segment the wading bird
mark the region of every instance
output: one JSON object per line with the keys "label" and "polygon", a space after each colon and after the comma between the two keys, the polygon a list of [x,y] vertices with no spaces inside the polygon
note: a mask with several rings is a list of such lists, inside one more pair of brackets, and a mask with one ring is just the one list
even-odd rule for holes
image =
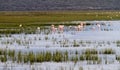
{"label": "wading bird", "polygon": [[99,30],[101,29],[101,25],[98,23],[97,22],[97,26]]}
{"label": "wading bird", "polygon": [[57,28],[56,29],[54,25],[51,25],[51,29],[53,33],[54,32],[58,29]]}
{"label": "wading bird", "polygon": [[64,30],[64,25],[59,25],[58,28],[60,31],[61,32],[65,31]]}

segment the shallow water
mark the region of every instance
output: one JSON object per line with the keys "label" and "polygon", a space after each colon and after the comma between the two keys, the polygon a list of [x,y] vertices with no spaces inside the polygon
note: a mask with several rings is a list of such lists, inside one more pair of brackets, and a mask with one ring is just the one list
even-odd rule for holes
{"label": "shallow water", "polygon": [[[52,32],[49,26],[48,25],[48,29],[42,30],[36,30],[36,34],[23,34],[25,33],[19,34],[14,34],[9,37],[4,36],[0,38],[0,48],[7,49],[14,49],[17,53],[17,51],[28,52],[33,51],[34,53],[39,52],[51,51],[49,52],[61,51],[63,52],[68,51],[69,53],[69,57],[70,59],[72,55],[75,55],[75,52],[78,51],[79,55],[81,55],[83,51],[84,53],[86,49],[95,49],[99,52],[105,50],[103,49],[109,48],[116,52],[114,53],[116,54],[106,55],[102,54],[98,54],[99,58],[103,59],[102,60],[101,63],[105,65],[101,66],[103,65],[100,66],[101,70],[102,70],[102,67],[104,68],[103,70],[109,69],[109,66],[113,66],[114,68],[114,64],[118,65],[118,66],[120,65],[119,61],[116,60],[116,55],[120,56],[120,46],[116,46],[119,45],[115,42],[120,41],[120,21],[85,21],[91,25],[86,25],[81,31],[77,31],[75,28],[75,26],[70,26],[72,27],[66,26],[64,28],[64,32],[60,32],[58,29],[56,32]],[[77,67],[72,67],[75,68],[80,66],[76,66],[80,64],[84,64],[83,65],[82,67],[86,70],[95,69],[90,67],[92,67],[95,66],[96,70],[99,70],[97,63],[96,65],[91,66],[91,64],[87,66],[86,62],[84,61],[82,62],[77,62],[79,63],[75,66]],[[77,26],[79,22],[80,24],[80,21],[74,21],[70,23],[78,23],[76,24]],[[74,42],[75,42],[80,45],[78,47],[74,46]],[[107,63],[112,65],[107,65],[105,63],[106,60],[109,62]],[[43,70],[47,70],[46,67],[44,65],[43,63],[43,67],[45,67]],[[95,24],[100,24],[100,28],[97,28],[99,27]],[[50,66],[51,63],[48,63],[48,66]],[[69,70],[70,65],[68,65],[68,70]],[[50,32],[48,34],[44,33],[46,32]],[[53,70],[56,70],[55,69],[53,66]],[[55,63],[53,63],[53,65],[57,64]],[[66,65],[66,63],[62,63],[65,65]],[[85,69],[88,68],[89,67],[90,69]],[[115,69],[118,70],[118,68]],[[48,69],[51,70],[52,70],[52,69]],[[58,67],[57,65],[56,67]],[[65,70],[67,70],[66,68]],[[77,69],[73,69],[75,70]],[[112,70],[111,68],[110,70]]]}

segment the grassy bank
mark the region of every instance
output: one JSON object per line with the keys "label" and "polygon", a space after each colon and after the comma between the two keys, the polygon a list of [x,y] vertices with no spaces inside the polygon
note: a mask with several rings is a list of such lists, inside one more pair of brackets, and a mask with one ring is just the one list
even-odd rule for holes
{"label": "grassy bank", "polygon": [[[29,27],[30,28],[34,29],[39,26],[40,27],[44,25],[45,27],[45,25],[49,26],[54,23],[51,23],[54,22],[55,25],[62,24],[61,22],[68,21],[81,21],[96,20],[120,20],[120,11],[42,11],[38,12],[38,11],[31,12],[23,11],[25,12],[21,12],[15,11],[17,12],[11,12],[1,11],[0,14],[0,29],[6,29],[4,30],[0,30],[0,33],[16,33],[16,29],[18,34],[18,32],[20,32],[21,27],[20,29],[19,25],[22,24],[24,29],[28,29],[29,31]],[[68,25],[72,25],[73,24],[67,23],[64,24]],[[10,30],[10,29],[14,29],[15,30]]]}
{"label": "grassy bank", "polygon": [[47,11],[43,11],[41,12],[0,12],[0,23],[30,23],[41,22],[45,23],[43,22],[54,22],[69,21],[84,21],[88,20],[86,21],[91,20],[119,20],[120,18],[120,12],[118,11],[69,11],[71,12],[67,11],[53,11],[45,12]]}

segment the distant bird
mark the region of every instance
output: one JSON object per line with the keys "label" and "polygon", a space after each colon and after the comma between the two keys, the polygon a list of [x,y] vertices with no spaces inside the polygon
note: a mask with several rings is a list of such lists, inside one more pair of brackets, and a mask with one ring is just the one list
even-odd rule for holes
{"label": "distant bird", "polygon": [[19,27],[22,27],[22,24],[20,24]]}
{"label": "distant bird", "polygon": [[83,26],[84,24],[84,22],[81,22],[80,25]]}
{"label": "distant bird", "polygon": [[40,27],[37,27],[38,30],[40,30]]}
{"label": "distant bird", "polygon": [[53,33],[54,32],[58,29],[57,28],[56,29],[54,25],[51,25],[51,29]]}
{"label": "distant bird", "polygon": [[68,28],[70,28],[68,30],[72,29],[72,28],[71,24]]}
{"label": "distant bird", "polygon": [[84,26],[84,24],[86,23],[82,22],[74,28],[78,31],[79,31],[83,30]]}
{"label": "distant bird", "polygon": [[98,23],[97,22],[97,26],[99,30],[101,29],[101,25]]}
{"label": "distant bird", "polygon": [[58,28],[62,33],[64,30],[64,25],[59,25]]}
{"label": "distant bird", "polygon": [[73,27],[71,26],[70,24],[69,28]]}
{"label": "distant bird", "polygon": [[51,25],[51,29],[54,33],[55,32],[55,28],[54,25]]}
{"label": "distant bird", "polygon": [[77,27],[79,32],[81,29],[81,25],[78,25]]}
{"label": "distant bird", "polygon": [[54,27],[53,23],[51,26],[52,27]]}

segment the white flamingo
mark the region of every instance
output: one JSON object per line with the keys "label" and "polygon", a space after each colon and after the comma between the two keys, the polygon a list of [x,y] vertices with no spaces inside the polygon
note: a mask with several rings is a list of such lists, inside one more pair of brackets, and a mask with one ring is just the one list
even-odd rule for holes
{"label": "white flamingo", "polygon": [[97,26],[100,31],[101,27],[101,26],[98,22]]}

